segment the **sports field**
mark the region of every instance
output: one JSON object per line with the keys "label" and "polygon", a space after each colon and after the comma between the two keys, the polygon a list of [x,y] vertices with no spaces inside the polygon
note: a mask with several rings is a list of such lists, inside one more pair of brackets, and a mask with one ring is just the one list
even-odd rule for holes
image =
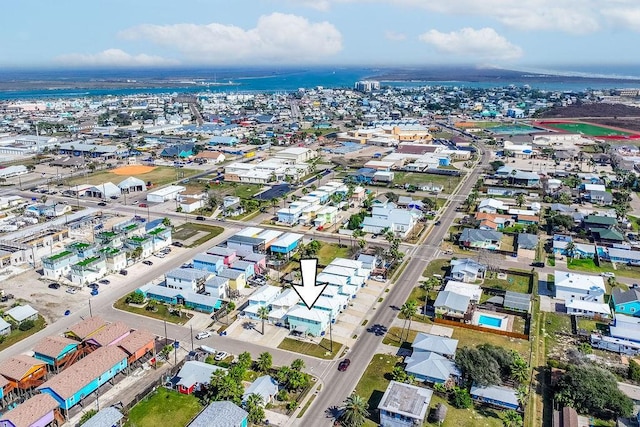
{"label": "sports field", "polygon": [[86,176],[82,175],[69,180],[69,185],[89,184],[94,185],[110,182],[117,184],[131,175],[146,182],[151,182],[154,187],[165,185],[169,183],[187,178],[202,171],[192,169],[168,167],[164,166],[152,167],[140,165],[130,165],[111,170],[103,170],[90,173]]}
{"label": "sports field", "polygon": [[570,133],[580,133],[587,136],[602,137],[626,137],[636,135],[635,133],[621,130],[583,122],[568,122],[542,121],[534,124],[539,126],[554,130],[558,130]]}

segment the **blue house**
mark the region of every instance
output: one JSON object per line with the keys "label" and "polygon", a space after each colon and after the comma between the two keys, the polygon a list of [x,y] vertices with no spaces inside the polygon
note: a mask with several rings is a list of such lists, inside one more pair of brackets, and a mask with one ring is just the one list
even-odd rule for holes
{"label": "blue house", "polygon": [[176,145],[165,147],[160,154],[161,157],[180,158],[186,158],[192,156],[193,152],[194,144],[183,144],[179,145]]}
{"label": "blue house", "polygon": [[206,253],[204,254],[197,254],[193,259],[193,269],[204,270],[213,273],[219,273],[224,267],[224,258],[216,255],[211,255]]}
{"label": "blue house", "polygon": [[254,276],[255,274],[255,264],[251,262],[245,261],[235,261],[230,267],[231,269],[241,271],[245,273],[245,277],[248,279]]}
{"label": "blue house", "polygon": [[56,367],[64,361],[66,357],[76,352],[78,348],[79,342],[65,337],[55,335],[53,336],[47,336],[38,342],[33,349],[35,358],[44,361],[51,367]]}
{"label": "blue house", "polygon": [[512,388],[501,386],[495,386],[481,387],[473,385],[470,390],[471,398],[478,403],[485,404],[507,409],[513,409],[515,410],[519,408],[519,404],[516,392],[517,391]]}
{"label": "blue house", "polygon": [[248,427],[248,412],[237,406],[233,403],[229,401],[219,401],[211,403],[204,409],[189,423],[187,427]]}
{"label": "blue house", "polygon": [[120,347],[114,346],[98,347],[98,349],[46,382],[38,388],[41,392],[50,394],[59,404],[62,409],[67,411],[77,404],[81,403],[84,399],[127,367],[127,355]]}
{"label": "blue house", "polygon": [[640,316],[640,288],[634,287],[626,291],[624,291],[617,287],[612,290],[612,302],[616,314],[623,314],[631,316]]}
{"label": "blue house", "polygon": [[237,137],[231,136],[212,136],[209,141],[209,145],[218,145],[233,146],[237,145],[238,141]]}
{"label": "blue house", "polygon": [[280,253],[284,254],[288,256],[297,248],[299,244],[303,237],[303,234],[291,233],[285,233],[284,235],[274,242],[272,244],[270,247],[271,252]]}
{"label": "blue house", "polygon": [[207,313],[212,313],[221,307],[222,302],[217,295],[209,295],[197,293],[187,290],[176,289],[158,285],[146,285],[139,288],[136,292],[143,294],[146,298],[171,305],[176,305],[181,304],[190,309]]}
{"label": "blue house", "polygon": [[374,175],[377,171],[372,168],[360,168],[355,172],[350,174],[347,179],[352,182],[360,184],[370,184],[373,180]]}
{"label": "blue house", "polygon": [[405,371],[409,374],[414,376],[418,380],[429,383],[436,383],[443,384],[450,379],[454,379],[456,383],[461,376],[461,372],[457,367],[454,362],[445,357],[433,352],[418,351],[414,351],[411,357],[405,359],[406,366]]}

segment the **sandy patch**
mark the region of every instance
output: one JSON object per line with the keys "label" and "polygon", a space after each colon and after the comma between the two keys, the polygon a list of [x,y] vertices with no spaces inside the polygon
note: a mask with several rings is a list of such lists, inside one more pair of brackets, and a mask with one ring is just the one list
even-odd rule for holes
{"label": "sandy patch", "polygon": [[154,170],[156,167],[152,166],[138,165],[128,165],[121,167],[117,168],[111,171],[112,172],[117,175],[136,175],[148,173]]}

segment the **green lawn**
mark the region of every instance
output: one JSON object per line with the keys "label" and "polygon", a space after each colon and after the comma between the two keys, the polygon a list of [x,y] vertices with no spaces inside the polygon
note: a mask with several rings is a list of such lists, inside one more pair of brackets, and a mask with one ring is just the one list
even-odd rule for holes
{"label": "green lawn", "polygon": [[529,277],[511,274],[507,274],[507,279],[505,280],[497,278],[497,273],[492,272],[488,272],[481,286],[523,293],[530,293],[529,288]]}
{"label": "green lawn", "polygon": [[321,247],[317,254],[318,264],[325,266],[327,265],[336,258],[348,258],[350,249],[348,246],[340,245],[332,243],[322,243]]}
{"label": "green lawn", "polygon": [[615,269],[611,262],[601,261],[599,266],[595,264],[594,260],[590,259],[567,259],[567,265],[570,270],[576,270],[578,271],[597,274],[603,272],[612,272],[617,275],[630,278],[640,279],[640,268],[626,265],[627,264],[616,264]]}
{"label": "green lawn", "polygon": [[443,193],[450,194],[456,187],[463,177],[464,173],[459,176],[452,176],[432,174],[408,172],[395,172],[394,177],[394,184],[398,184],[402,185],[406,184],[415,185],[428,185],[430,184],[438,186],[443,186]]}
{"label": "green lawn", "polygon": [[186,240],[196,235],[200,231],[208,233],[195,241],[187,247],[195,247],[206,242],[207,241],[214,238],[224,232],[224,228],[217,226],[212,226],[193,222],[189,222],[174,228],[172,235],[172,241],[181,240]]}
{"label": "green lawn", "polygon": [[157,311],[148,311],[144,306],[143,308],[132,306],[125,302],[128,294],[127,294],[116,301],[113,305],[114,308],[144,316],[169,322],[181,325],[186,323],[190,318],[187,313],[183,311],[181,317],[169,311],[170,307],[160,303],[156,303]]}
{"label": "green lawn", "polygon": [[512,349],[523,355],[528,355],[530,350],[530,341],[513,338],[486,332],[480,332],[470,329],[459,327],[452,327],[448,325],[443,325],[455,329],[451,338],[458,339],[458,348],[466,347],[474,347],[484,343],[490,344],[504,348]]}
{"label": "green lawn", "polygon": [[562,340],[562,336],[557,333],[571,334],[571,321],[569,316],[557,313],[545,313],[545,324],[541,326],[544,328],[544,334],[546,345],[547,355],[557,343]]}
{"label": "green lawn", "polygon": [[38,332],[46,327],[46,322],[44,318],[40,315],[38,315],[38,319],[33,323],[35,323],[34,327],[26,331],[19,330],[17,326],[12,328],[12,330],[10,334],[6,336],[6,337],[2,343],[0,343],[0,351],[5,349],[22,340]]}
{"label": "green lawn", "polygon": [[[146,183],[150,181],[153,185],[153,188],[161,187],[170,183],[184,179],[202,172],[195,169],[189,169],[183,168],[177,169],[173,167],[163,166],[158,166],[153,170],[144,174],[130,175],[142,180]],[[129,176],[120,175],[116,174],[109,170],[102,170],[87,174],[87,176],[81,175],[68,180],[64,183],[71,185],[88,184],[95,185],[110,182],[117,184]]]}
{"label": "green lawn", "polygon": [[215,192],[221,195],[230,195],[238,197],[242,199],[251,199],[265,187],[259,184],[249,184],[230,182],[222,182],[217,184],[213,183],[210,184],[210,189]]}
{"label": "green lawn", "polygon": [[582,329],[588,332],[598,331],[600,333],[604,333],[608,335],[609,327],[610,326],[606,323],[587,318],[579,317],[577,320],[577,325],[578,329]]}
{"label": "green lawn", "polygon": [[450,265],[450,260],[446,259],[437,259],[432,261],[431,261],[424,271],[422,275],[425,277],[429,278],[433,276],[433,274],[439,274],[444,277]]}
{"label": "green lawn", "polygon": [[[389,329],[382,342],[384,344],[390,345],[396,347],[411,348],[411,344],[414,340],[419,331],[409,329],[408,333],[406,327],[403,332],[402,327],[394,327],[389,328]],[[401,333],[403,336],[403,341],[400,340]],[[408,321],[407,326],[408,328]]]}
{"label": "green lawn", "polygon": [[333,343],[333,352],[330,352],[330,339],[322,339],[320,345],[309,342],[305,342],[289,338],[285,338],[278,347],[280,349],[286,350],[294,352],[324,359],[331,359],[335,358],[342,348],[343,344],[334,340]]}
{"label": "green lawn", "polygon": [[574,122],[564,122],[560,123],[552,122],[541,122],[540,124],[547,128],[557,129],[568,132],[581,133],[590,136],[626,136],[633,135],[633,132],[622,131],[588,123]]}
{"label": "green lawn", "polygon": [[160,387],[148,397],[143,400],[133,407],[129,413],[125,427],[155,427],[159,426],[168,427],[182,427],[186,425],[201,411],[202,407],[197,398],[192,395],[186,395]]}
{"label": "green lawn", "polygon": [[375,354],[363,375],[355,388],[355,393],[367,401],[369,405],[368,410],[370,414],[365,426],[374,426],[378,425],[379,417],[377,408],[386,389],[390,381],[389,375],[396,364],[400,362],[401,358],[395,356],[384,354]]}
{"label": "green lawn", "polygon": [[574,269],[578,270],[598,273],[602,271],[595,263],[593,259],[583,258],[585,259],[577,258],[567,259],[567,267],[570,269]]}
{"label": "green lawn", "polygon": [[430,404],[430,409],[434,409],[438,403],[443,403],[448,407],[447,414],[444,422],[439,425],[435,423],[425,422],[422,426],[445,427],[474,427],[478,426],[489,427],[502,427],[503,423],[499,416],[500,411],[485,407],[478,408],[474,407],[467,409],[458,409],[449,404],[444,397],[433,394]]}

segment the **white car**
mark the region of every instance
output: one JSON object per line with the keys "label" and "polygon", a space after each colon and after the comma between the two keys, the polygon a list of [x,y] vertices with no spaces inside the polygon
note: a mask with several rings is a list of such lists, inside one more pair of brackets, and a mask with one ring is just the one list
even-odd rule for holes
{"label": "white car", "polygon": [[75,294],[79,291],[78,290],[77,288],[73,288],[71,287],[67,289],[66,292],[71,294]]}
{"label": "white car", "polygon": [[225,359],[228,355],[228,353],[223,351],[221,351],[217,353],[214,359],[217,361],[221,361]]}
{"label": "white car", "polygon": [[615,277],[615,274],[612,272],[605,272],[601,273],[601,275],[602,277],[613,278]]}
{"label": "white car", "polygon": [[196,339],[200,340],[203,339],[207,338],[211,336],[211,332],[209,331],[205,331],[201,332],[196,335]]}

